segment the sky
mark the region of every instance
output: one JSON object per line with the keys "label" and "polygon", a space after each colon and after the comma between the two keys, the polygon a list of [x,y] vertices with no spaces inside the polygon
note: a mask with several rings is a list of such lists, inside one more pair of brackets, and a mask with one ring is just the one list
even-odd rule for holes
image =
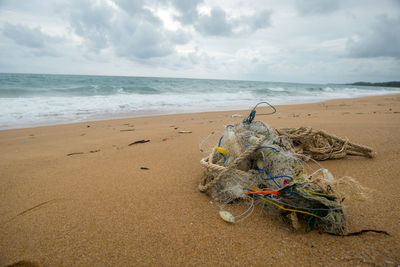
{"label": "sky", "polygon": [[400,0],[275,0],[125,0],[0,0],[0,72],[138,76],[247,80],[312,83],[344,83],[360,81],[378,82],[400,80]]}

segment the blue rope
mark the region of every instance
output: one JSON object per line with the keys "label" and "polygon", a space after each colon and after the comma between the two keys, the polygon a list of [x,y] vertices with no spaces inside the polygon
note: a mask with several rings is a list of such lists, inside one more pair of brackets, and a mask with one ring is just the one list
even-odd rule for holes
{"label": "blue rope", "polygon": [[247,123],[249,124],[254,120],[256,113],[255,109],[253,109],[250,113],[247,119],[242,122]]}
{"label": "blue rope", "polygon": [[265,104],[272,108],[273,111],[269,113],[263,114],[258,114],[261,115],[270,115],[275,113],[276,111],[275,107],[270,104],[267,102],[259,102],[259,103],[255,105],[253,109],[251,111],[247,119],[244,120],[243,123],[251,124],[254,119],[256,115],[256,110],[257,106],[261,104]]}
{"label": "blue rope", "polygon": [[[272,180],[278,188],[281,188],[281,186],[277,183],[275,179],[280,178],[288,178],[292,180],[293,180],[293,177],[287,175],[273,176],[271,174],[265,166],[264,168],[263,168],[259,170],[260,174],[260,178],[265,181],[270,180]],[[264,178],[262,174],[265,171],[270,177],[268,178]]]}
{"label": "blue rope", "polygon": [[[260,170],[260,178],[265,181],[268,180],[272,180],[278,188],[281,188],[279,184],[275,181],[275,177],[272,176],[269,171],[265,168],[264,168]],[[262,174],[263,171],[267,172],[267,174],[271,177],[269,178],[264,178]]]}
{"label": "blue rope", "polygon": [[219,148],[221,146],[221,142],[223,138],[223,135],[222,135],[219,140],[218,145]]}

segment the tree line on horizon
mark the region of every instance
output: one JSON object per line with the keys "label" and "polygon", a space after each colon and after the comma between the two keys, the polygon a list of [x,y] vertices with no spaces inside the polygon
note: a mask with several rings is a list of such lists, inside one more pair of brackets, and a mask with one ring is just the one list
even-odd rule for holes
{"label": "tree line on horizon", "polygon": [[364,86],[370,86],[387,87],[400,87],[400,81],[391,81],[389,82],[372,83],[368,82],[356,82],[351,84],[351,85]]}

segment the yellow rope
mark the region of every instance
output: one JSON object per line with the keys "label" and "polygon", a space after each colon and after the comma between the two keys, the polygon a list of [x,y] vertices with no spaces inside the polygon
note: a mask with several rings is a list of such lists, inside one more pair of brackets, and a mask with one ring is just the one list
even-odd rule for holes
{"label": "yellow rope", "polygon": [[[312,216],[313,216],[320,219],[321,217],[312,213],[300,210],[298,210],[286,208],[274,202],[263,197],[260,197],[260,199],[261,199],[280,208],[281,209],[288,211],[297,212],[305,214]],[[260,191],[260,188],[256,187],[252,187],[251,190],[256,191]]]}
{"label": "yellow rope", "polygon": [[263,200],[280,208],[281,209],[288,211],[296,212],[305,214],[316,217],[316,218],[320,219],[321,217],[312,213],[304,211],[292,209],[286,208],[278,204],[263,197],[259,197]]}
{"label": "yellow rope", "polygon": [[312,194],[324,196],[334,198],[336,198],[336,196],[327,194],[321,193],[316,192],[302,188],[301,189],[307,192]]}

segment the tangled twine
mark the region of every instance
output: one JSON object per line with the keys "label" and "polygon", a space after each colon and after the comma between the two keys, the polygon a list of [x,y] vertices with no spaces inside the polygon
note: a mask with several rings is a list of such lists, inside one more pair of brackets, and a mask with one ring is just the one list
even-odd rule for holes
{"label": "tangled twine", "polygon": [[347,140],[328,133],[322,130],[315,131],[310,127],[301,127],[297,128],[286,128],[276,129],[279,135],[287,136],[291,141],[296,152],[312,158],[318,160],[338,159],[343,158],[347,155],[363,156],[370,158],[374,157],[373,150],[369,147],[349,142],[348,138]]}

